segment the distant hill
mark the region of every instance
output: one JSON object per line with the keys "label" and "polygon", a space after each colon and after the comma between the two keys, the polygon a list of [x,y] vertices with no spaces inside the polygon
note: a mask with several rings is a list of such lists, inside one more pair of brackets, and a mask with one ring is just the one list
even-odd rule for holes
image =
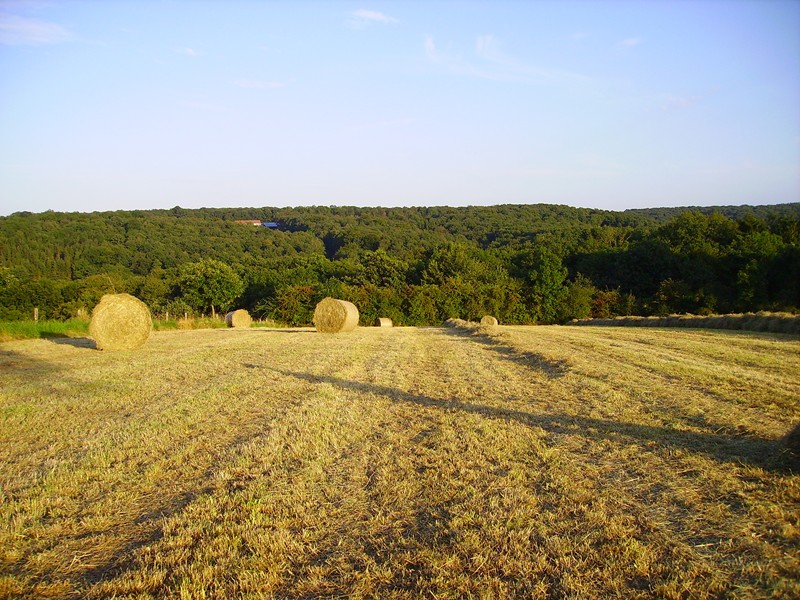
{"label": "distant hill", "polygon": [[325,295],[340,295],[372,306],[366,314],[385,314],[400,322],[420,324],[493,313],[509,322],[555,321],[571,315],[652,314],[674,311],[797,310],[800,302],[800,203],[778,205],[663,208],[610,211],[547,204],[452,207],[366,208],[354,207],[216,208],[127,211],[18,213],[0,218],[0,318],[23,318],[38,306],[47,314],[64,317],[89,309],[106,290],[136,293],[154,309],[166,312],[207,311],[207,307],[188,305],[184,269],[189,265],[211,260],[227,265],[243,281],[245,292],[235,301],[238,306],[291,323],[307,323],[314,302]]}
{"label": "distant hill", "polygon": [[625,210],[623,214],[639,216],[661,223],[667,222],[683,212],[692,211],[708,214],[719,213],[731,219],[737,220],[749,214],[762,219],[778,216],[796,217],[800,212],[800,203],[788,203],[772,205],[753,205],[696,207],[695,206],[672,208],[632,209]]}

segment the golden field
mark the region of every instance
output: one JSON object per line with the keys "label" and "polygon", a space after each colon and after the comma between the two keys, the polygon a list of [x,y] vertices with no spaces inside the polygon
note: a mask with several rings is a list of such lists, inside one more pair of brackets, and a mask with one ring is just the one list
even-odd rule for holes
{"label": "golden field", "polygon": [[800,341],[788,335],[684,329],[502,326],[483,329],[413,328],[359,328],[347,334],[323,335],[308,329],[216,329],[154,332],[139,350],[110,353],[94,350],[86,338],[38,339],[0,343],[0,597],[101,598],[308,598],[317,597],[442,598],[638,598],[797,597],[800,593],[800,477],[781,454],[781,438],[800,418]]}

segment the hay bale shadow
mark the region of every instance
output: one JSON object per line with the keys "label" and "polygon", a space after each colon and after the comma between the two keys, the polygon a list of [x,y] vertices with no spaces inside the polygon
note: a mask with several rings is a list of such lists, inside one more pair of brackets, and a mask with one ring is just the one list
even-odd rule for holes
{"label": "hay bale shadow", "polygon": [[508,342],[500,335],[493,333],[491,328],[458,324],[446,326],[443,330],[446,334],[464,337],[483,345],[495,352],[508,361],[529,367],[544,374],[551,379],[563,378],[569,371],[572,366],[568,360],[552,358],[539,353],[521,350]]}
{"label": "hay bale shadow", "polygon": [[550,435],[572,435],[599,442],[612,441],[623,444],[644,444],[648,447],[666,449],[675,448],[707,456],[721,463],[744,464],[761,468],[767,471],[785,474],[793,471],[781,455],[781,449],[786,447],[785,441],[778,439],[765,439],[755,435],[727,434],[710,431],[690,431],[640,423],[619,421],[558,412],[536,414],[524,411],[474,403],[457,398],[437,398],[371,383],[355,381],[331,376],[264,367],[279,374],[316,384],[330,384],[344,390],[386,397],[394,401],[479,415],[491,418],[497,418],[537,428]]}
{"label": "hay bale shadow", "polygon": [[79,348],[84,348],[97,350],[97,344],[92,338],[82,337],[77,338],[56,336],[42,336],[52,343],[60,345],[67,345]]}
{"label": "hay bale shadow", "polygon": [[785,469],[795,473],[800,473],[800,422],[795,427],[786,434],[782,440],[779,462]]}

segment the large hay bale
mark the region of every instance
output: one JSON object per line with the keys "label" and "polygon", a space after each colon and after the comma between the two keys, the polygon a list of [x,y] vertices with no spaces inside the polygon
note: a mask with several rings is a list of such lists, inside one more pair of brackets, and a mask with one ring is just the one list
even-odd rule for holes
{"label": "large hay bale", "polygon": [[496,326],[499,324],[498,319],[490,315],[486,315],[482,317],[480,322],[481,326],[489,326],[487,327]]}
{"label": "large hay bale", "polygon": [[152,320],[148,307],[140,300],[128,294],[105,294],[94,308],[88,331],[88,335],[95,340],[97,348],[101,350],[132,350],[140,347],[148,340],[152,327]]}
{"label": "large hay bale", "polygon": [[350,302],[329,297],[326,297],[316,305],[313,321],[317,331],[323,333],[335,333],[348,332],[353,330],[357,327],[359,319],[359,313],[357,307]]}
{"label": "large hay bale", "polygon": [[393,327],[393,323],[391,319],[389,318],[385,318],[378,317],[375,322],[375,326],[380,327]]}
{"label": "large hay bale", "polygon": [[226,314],[225,319],[226,324],[228,327],[239,328],[249,328],[253,320],[247,310],[243,309],[237,309]]}

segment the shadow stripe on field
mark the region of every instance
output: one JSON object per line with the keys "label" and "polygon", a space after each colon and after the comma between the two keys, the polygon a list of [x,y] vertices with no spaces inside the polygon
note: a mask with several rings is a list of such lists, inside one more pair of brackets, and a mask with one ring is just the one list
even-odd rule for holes
{"label": "shadow stripe on field", "polygon": [[457,410],[490,418],[498,418],[540,428],[547,433],[555,435],[578,435],[594,441],[610,440],[636,442],[666,448],[675,448],[701,453],[721,462],[746,463],[770,470],[782,470],[783,466],[778,459],[782,445],[781,440],[762,439],[750,436],[735,436],[709,432],[696,432],[632,423],[619,422],[564,413],[548,414],[535,414],[456,400],[443,400],[384,386],[347,380],[331,376],[290,371],[266,367],[277,373],[315,384],[328,384],[347,391],[383,396],[395,401],[449,410]]}
{"label": "shadow stripe on field", "polygon": [[568,360],[551,358],[535,352],[523,351],[509,344],[500,336],[484,332],[478,329],[444,328],[443,332],[447,335],[455,336],[467,339],[483,346],[496,353],[502,358],[511,362],[525,366],[542,373],[552,379],[562,378],[567,374],[572,366]]}

